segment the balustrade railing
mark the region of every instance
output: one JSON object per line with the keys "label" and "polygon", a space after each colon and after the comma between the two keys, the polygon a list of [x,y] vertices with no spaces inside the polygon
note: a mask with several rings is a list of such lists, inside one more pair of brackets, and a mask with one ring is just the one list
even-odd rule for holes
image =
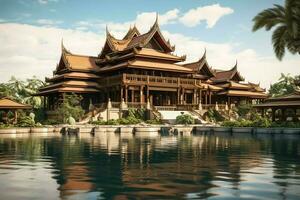
{"label": "balustrade railing", "polygon": [[135,84],[154,84],[152,85],[162,84],[165,86],[171,86],[176,87],[179,85],[184,85],[193,86],[197,84],[200,84],[201,82],[200,80],[185,78],[168,77],[156,76],[141,75],[133,74],[124,74],[120,75],[117,75],[104,78],[102,78],[98,83],[102,86],[108,86],[112,85],[119,84],[122,82],[130,83]]}

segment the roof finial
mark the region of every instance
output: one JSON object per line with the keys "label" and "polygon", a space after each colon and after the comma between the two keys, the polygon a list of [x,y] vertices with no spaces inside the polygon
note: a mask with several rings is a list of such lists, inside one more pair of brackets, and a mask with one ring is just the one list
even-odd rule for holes
{"label": "roof finial", "polygon": [[206,46],[203,54],[203,56],[198,60],[200,61],[206,58]]}
{"label": "roof finial", "polygon": [[65,47],[63,43],[63,39],[62,37],[61,43],[61,47],[62,53],[70,53]]}
{"label": "roof finial", "polygon": [[108,25],[106,23],[106,36],[110,35],[108,28]]}
{"label": "roof finial", "polygon": [[158,20],[159,16],[158,12],[156,12],[156,17],[155,24],[158,24]]}
{"label": "roof finial", "polygon": [[236,62],[233,68],[233,69],[237,69],[238,62],[236,58]]}

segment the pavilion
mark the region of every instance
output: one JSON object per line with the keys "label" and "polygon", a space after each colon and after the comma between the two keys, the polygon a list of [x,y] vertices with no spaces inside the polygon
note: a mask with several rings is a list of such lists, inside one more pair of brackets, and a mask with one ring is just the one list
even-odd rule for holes
{"label": "pavilion", "polygon": [[237,64],[231,69],[226,71],[211,68],[206,58],[206,51],[200,59],[194,62],[186,63],[186,55],[180,56],[174,54],[175,47],[162,35],[157,18],[155,22],[148,32],[141,34],[136,27],[130,28],[125,36],[121,39],[117,39],[106,29],[106,40],[102,49],[98,56],[86,56],[73,54],[62,45],[62,52],[61,57],[52,78],[46,78],[47,86],[40,89],[36,95],[45,96],[45,108],[49,111],[54,111],[62,100],[64,100],[64,94],[69,93],[74,93],[79,94],[83,97],[82,106],[85,110],[88,110],[89,104],[98,105],[105,103],[110,99],[114,103],[120,103],[123,99],[129,107],[139,105],[144,107],[148,101],[155,109],[194,109],[201,103],[203,107],[214,106],[216,103],[221,104],[236,105],[243,102],[259,102],[266,98],[265,90],[261,88],[258,84],[244,82],[244,79],[239,72]]}
{"label": "pavilion", "polygon": [[[33,108],[29,105],[19,103],[7,97],[4,97],[0,99],[0,111],[4,111],[6,113],[10,111],[14,112],[14,123],[18,122],[17,121],[18,115],[17,111],[20,110],[29,109]],[[0,120],[4,120],[2,119],[0,119]]]}
{"label": "pavilion", "polygon": [[299,114],[300,108],[300,91],[293,92],[294,93],[278,97],[272,97],[265,100],[265,102],[260,104],[254,105],[254,107],[261,111],[262,115],[265,115],[265,112],[269,109],[271,110],[272,114],[272,121],[277,121],[275,120],[282,121],[287,121],[287,117],[292,117],[293,121],[299,121],[300,113]]}

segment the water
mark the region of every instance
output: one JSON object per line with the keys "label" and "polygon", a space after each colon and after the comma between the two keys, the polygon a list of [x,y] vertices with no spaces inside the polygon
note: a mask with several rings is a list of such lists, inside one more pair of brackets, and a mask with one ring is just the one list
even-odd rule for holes
{"label": "water", "polygon": [[107,133],[93,137],[89,135],[73,136],[45,136],[41,135],[29,136],[0,136],[0,199],[10,200],[15,199],[73,199],[77,200],[92,199],[244,199],[300,199],[300,136],[279,136],[262,135],[254,136],[243,134],[231,136],[227,134],[221,135],[196,135],[184,137],[180,136],[136,137],[127,134],[120,136],[119,134]]}

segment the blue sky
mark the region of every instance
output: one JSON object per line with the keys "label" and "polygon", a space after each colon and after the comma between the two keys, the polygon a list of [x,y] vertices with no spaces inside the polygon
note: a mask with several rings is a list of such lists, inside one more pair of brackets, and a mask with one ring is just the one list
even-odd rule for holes
{"label": "blue sky", "polygon": [[[37,69],[43,69],[36,75],[40,77],[51,75],[60,53],[58,37],[63,37],[67,46],[76,52],[95,55],[100,52],[105,38],[104,30],[106,23],[114,35],[121,36],[129,26],[136,21],[138,28],[147,30],[155,18],[155,13],[159,14],[161,28],[165,33],[178,48],[180,53],[186,54],[192,60],[203,53],[203,49],[207,47],[209,63],[219,68],[229,68],[238,59],[242,71],[247,80],[247,73],[250,73],[251,82],[261,82],[266,87],[280,77],[280,72],[299,74],[299,67],[300,61],[298,55],[287,55],[282,62],[276,61],[271,44],[271,33],[262,30],[254,33],[251,31],[253,18],[256,14],[264,9],[269,8],[274,4],[283,4],[284,0],[254,0],[248,1],[226,0],[130,0],[115,1],[101,0],[77,1],[73,0],[0,0],[0,31],[5,29],[5,33],[0,36],[5,44],[0,48],[0,52],[6,52],[4,57],[0,58],[0,73],[5,73],[5,77],[0,80],[5,81],[9,76],[14,75],[24,78],[35,74]],[[31,72],[27,70],[25,74],[21,71],[10,72],[10,64],[22,65],[22,60],[29,66],[32,59],[32,65],[36,64],[41,66],[30,66]],[[26,50],[25,42],[32,50],[36,47],[36,57],[33,51],[29,56]],[[271,73],[269,78],[262,77],[261,70],[266,67],[265,75]],[[200,12],[201,17],[196,24],[192,25],[193,17],[197,18]],[[189,49],[178,43],[186,40],[186,44],[191,44]],[[49,50],[51,45],[53,53],[41,53],[41,49]],[[214,23],[209,27],[209,19],[216,19]],[[8,56],[15,60],[7,62]],[[86,44],[81,38],[87,38]],[[14,52],[12,46],[19,49]],[[21,45],[15,44],[16,39]],[[45,36],[40,35],[44,30]],[[53,32],[53,34],[48,35],[47,32]],[[18,58],[21,62],[16,63]],[[92,47],[87,47],[89,43]],[[14,32],[12,35],[9,31]],[[27,36],[32,33],[31,37]]]}

